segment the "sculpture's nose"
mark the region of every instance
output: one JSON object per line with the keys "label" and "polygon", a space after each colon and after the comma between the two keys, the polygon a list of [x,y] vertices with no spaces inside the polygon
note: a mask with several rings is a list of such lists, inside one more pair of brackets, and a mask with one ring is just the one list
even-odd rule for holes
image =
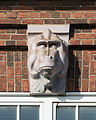
{"label": "sculpture's nose", "polygon": [[52,58],[54,57],[50,56],[49,55],[50,59],[54,59]]}
{"label": "sculpture's nose", "polygon": [[46,47],[46,52],[45,53],[48,58],[53,59],[54,57],[54,55],[56,51],[52,50],[52,47],[51,49],[48,43]]}
{"label": "sculpture's nose", "polygon": [[46,55],[49,59],[53,59],[53,55],[52,57],[51,52],[48,46],[47,50]]}
{"label": "sculpture's nose", "polygon": [[45,59],[50,59],[48,60],[53,59],[53,57],[53,56],[48,55],[50,56],[45,56]]}
{"label": "sculpture's nose", "polygon": [[49,56],[50,52],[49,45],[47,43],[46,55]]}

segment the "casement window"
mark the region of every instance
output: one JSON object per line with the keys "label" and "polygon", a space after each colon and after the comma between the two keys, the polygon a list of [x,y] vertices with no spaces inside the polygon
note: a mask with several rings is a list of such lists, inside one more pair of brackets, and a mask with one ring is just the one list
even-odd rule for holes
{"label": "casement window", "polygon": [[42,110],[41,111],[42,107],[40,106],[43,106],[39,103],[32,103],[28,104],[27,102],[27,104],[23,103],[24,104],[17,103],[19,104],[13,103],[15,104],[9,103],[11,104],[6,103],[2,103],[0,106],[0,120],[41,120],[42,118],[42,112],[41,114]]}
{"label": "casement window", "polygon": [[67,93],[65,97],[58,97],[59,101],[54,103],[53,104],[53,120],[96,120],[96,92],[79,92],[79,93],[74,92],[72,93]]}
{"label": "casement window", "polygon": [[35,100],[35,98],[34,100],[32,96],[31,98],[28,92],[28,94],[26,93],[22,94],[24,93],[0,93],[0,120],[43,120],[43,102]]}
{"label": "casement window", "polygon": [[55,115],[56,115],[55,119],[58,120],[96,120],[96,103],[92,104],[94,103],[58,103],[60,104],[56,104],[56,111]]}
{"label": "casement window", "polygon": [[36,96],[31,96],[30,93],[0,93],[0,120],[96,120],[96,92],[94,93],[88,93],[82,92],[84,93],[66,93],[66,96],[49,96],[45,95],[41,96],[42,95]]}

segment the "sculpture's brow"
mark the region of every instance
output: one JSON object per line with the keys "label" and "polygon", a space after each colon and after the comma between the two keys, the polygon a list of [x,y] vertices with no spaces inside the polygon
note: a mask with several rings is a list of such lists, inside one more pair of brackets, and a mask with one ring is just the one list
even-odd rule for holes
{"label": "sculpture's brow", "polygon": [[51,42],[56,42],[60,43],[60,41],[58,40],[40,40],[36,43],[46,42],[50,43]]}
{"label": "sculpture's brow", "polygon": [[36,43],[46,42],[46,40],[40,40]]}
{"label": "sculpture's brow", "polygon": [[48,43],[60,43],[60,41],[58,40],[48,40]]}
{"label": "sculpture's brow", "polygon": [[44,40],[40,40],[36,43],[37,45],[38,46],[43,45],[47,45],[46,41]]}
{"label": "sculpture's brow", "polygon": [[37,46],[38,46],[42,45],[47,46],[47,44],[52,45],[54,45],[58,47],[60,46],[60,41],[58,40],[40,40],[37,42]]}

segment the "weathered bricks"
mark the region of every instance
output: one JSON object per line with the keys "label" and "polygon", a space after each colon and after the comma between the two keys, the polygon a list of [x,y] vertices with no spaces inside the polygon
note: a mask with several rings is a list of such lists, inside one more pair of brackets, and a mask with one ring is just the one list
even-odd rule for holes
{"label": "weathered bricks", "polygon": [[40,18],[49,18],[50,17],[50,13],[48,12],[40,12]]}
{"label": "weathered bricks", "polygon": [[14,46],[15,45],[15,41],[6,41],[6,45],[8,46],[13,45]]}
{"label": "weathered bricks", "polygon": [[0,24],[20,24],[21,22],[21,20],[19,19],[0,19]]}
{"label": "weathered bricks", "polygon": [[91,61],[91,65],[90,72],[91,75],[96,75],[96,61]]}
{"label": "weathered bricks", "polygon": [[90,91],[92,92],[96,91],[96,83],[95,85],[96,81],[96,76],[92,75],[94,76],[90,76]]}
{"label": "weathered bricks", "polygon": [[16,92],[18,92],[22,91],[21,82],[22,84],[21,80],[21,76],[19,75],[20,76],[15,76],[15,88]]}
{"label": "weathered bricks", "polygon": [[41,19],[23,19],[22,22],[24,24],[43,24],[43,20]]}
{"label": "weathered bricks", "polygon": [[82,91],[84,92],[88,92],[88,80],[82,80]]}
{"label": "weathered bricks", "polygon": [[7,78],[10,79],[14,79],[14,68],[12,67],[8,67],[7,70]]}
{"label": "weathered bricks", "polygon": [[10,39],[10,35],[8,35],[0,34],[0,39]]}
{"label": "weathered bricks", "polygon": [[58,12],[52,12],[51,14],[51,18],[60,18],[60,13]]}
{"label": "weathered bricks", "polygon": [[72,13],[72,17],[75,18],[82,18],[83,14],[84,13],[78,12],[74,12],[76,13]]}
{"label": "weathered bricks", "polygon": [[62,14],[61,12],[61,17],[64,18],[71,18],[71,13],[63,12]]}
{"label": "weathered bricks", "polygon": [[69,23],[74,24],[84,24],[85,23],[86,24],[87,23],[87,19],[67,19],[66,22],[67,24],[71,24]]}
{"label": "weathered bricks", "polygon": [[26,40],[26,35],[12,35],[11,38],[13,40]]}
{"label": "weathered bricks", "polygon": [[83,51],[83,65],[89,65],[89,60],[90,62],[89,56],[90,58],[90,52],[88,51]]}
{"label": "weathered bricks", "polygon": [[0,91],[2,92],[6,92],[6,76],[0,76]]}
{"label": "weathered bricks", "polygon": [[45,19],[44,22],[46,24],[65,24],[65,20],[63,19]]}
{"label": "weathered bricks", "polygon": [[7,14],[7,18],[16,18],[16,12],[8,12]]}
{"label": "weathered bricks", "polygon": [[14,90],[14,80],[8,80],[8,92],[13,92]]}
{"label": "weathered bricks", "polygon": [[29,81],[27,80],[23,80],[23,90],[24,92],[28,92],[29,90]]}
{"label": "weathered bricks", "polygon": [[0,62],[0,75],[6,74],[6,62]]}
{"label": "weathered bricks", "polygon": [[28,17],[28,13],[22,12],[21,12],[17,14],[17,17],[20,18],[27,18]]}
{"label": "weathered bricks", "polygon": [[38,18],[39,17],[39,13],[37,12],[31,12],[30,14],[29,12],[29,17],[32,18]]}

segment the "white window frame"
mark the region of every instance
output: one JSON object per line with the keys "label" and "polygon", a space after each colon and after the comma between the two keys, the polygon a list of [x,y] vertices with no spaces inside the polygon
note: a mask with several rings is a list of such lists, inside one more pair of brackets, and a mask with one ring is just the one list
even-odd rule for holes
{"label": "white window frame", "polygon": [[36,96],[31,96],[29,92],[27,93],[28,92],[23,93],[13,92],[14,93],[10,92],[1,92],[0,95],[0,105],[12,105],[17,106],[17,120],[20,120],[19,115],[20,114],[19,111],[20,108],[18,107],[21,105],[39,105],[40,107],[40,111],[39,115],[40,119],[38,120],[56,120],[56,106],[76,106],[76,120],[78,120],[78,108],[79,104],[81,106],[96,106],[96,92],[67,92],[65,96],[50,96],[46,95],[40,96],[40,95],[38,96],[34,95]]}
{"label": "white window frame", "polygon": [[20,120],[20,106],[28,106],[26,105],[31,106],[39,106],[39,120],[43,120],[43,102],[39,101],[33,101],[35,100],[30,97],[28,97],[29,95],[25,93],[25,95],[21,93],[0,93],[0,106],[16,106],[17,112],[17,116],[16,117],[17,119],[15,120]]}
{"label": "white window frame", "polygon": [[75,93],[77,92],[70,93],[72,92],[66,94],[68,95],[64,98],[61,98],[61,101],[55,102],[53,105],[53,120],[56,120],[56,109],[58,106],[71,107],[75,107],[75,120],[79,120],[79,111],[78,113],[79,109],[78,108],[83,106],[84,107],[94,107],[95,106],[96,108],[96,92],[79,92]]}
{"label": "white window frame", "polygon": [[39,115],[39,120],[43,120],[43,104],[41,103],[6,103],[8,102],[4,103],[2,103],[4,102],[0,103],[0,106],[16,106],[17,108],[17,114],[16,118],[18,118],[15,120],[20,120],[20,106],[24,105],[25,106],[29,105],[32,106],[40,106],[39,111],[40,112]]}
{"label": "white window frame", "polygon": [[79,112],[79,107],[83,107],[81,106],[86,107],[96,107],[96,103],[54,103],[54,115],[53,120],[56,120],[56,109],[58,106],[67,107],[75,107],[75,120],[79,120],[79,114],[78,110]]}

